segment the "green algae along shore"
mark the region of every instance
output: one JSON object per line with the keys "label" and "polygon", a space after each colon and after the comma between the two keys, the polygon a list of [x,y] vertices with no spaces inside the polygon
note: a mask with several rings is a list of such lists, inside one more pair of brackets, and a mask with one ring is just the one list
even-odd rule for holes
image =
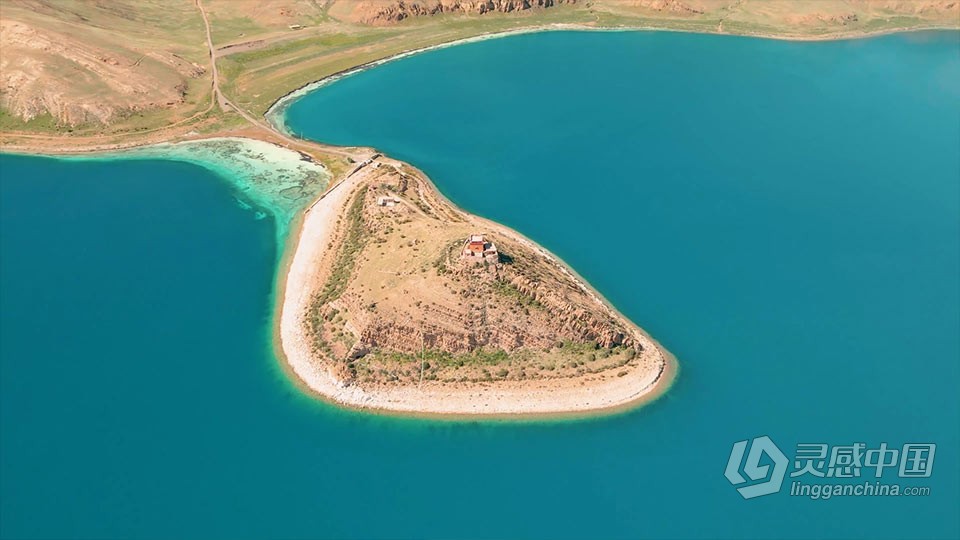
{"label": "green algae along shore", "polygon": [[323,165],[300,153],[265,141],[242,137],[215,137],[172,143],[165,143],[109,152],[71,155],[55,155],[59,159],[71,160],[158,159],[187,162],[208,169],[230,184],[239,193],[238,204],[247,204],[244,199],[275,216],[279,240],[286,238],[289,225],[294,216],[328,187],[331,175]]}
{"label": "green algae along shore", "polygon": [[284,148],[272,143],[254,139],[224,137],[145,147],[132,152],[131,156],[181,160],[199,165],[211,170],[224,178],[254,202],[268,210],[276,216],[279,234],[285,234],[285,228],[293,217],[328,187],[331,175],[322,165],[304,154]]}

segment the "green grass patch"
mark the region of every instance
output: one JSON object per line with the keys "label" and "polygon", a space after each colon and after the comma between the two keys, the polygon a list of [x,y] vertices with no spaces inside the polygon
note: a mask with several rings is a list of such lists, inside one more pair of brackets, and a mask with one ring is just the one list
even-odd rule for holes
{"label": "green grass patch", "polygon": [[12,114],[5,110],[0,109],[0,130],[5,131],[19,131],[45,133],[58,133],[65,132],[66,128],[58,123],[55,118],[48,113],[39,115],[28,121],[25,121],[18,116]]}
{"label": "green grass patch", "polygon": [[355,196],[344,218],[343,226],[346,227],[344,239],[340,248],[330,276],[323,288],[314,301],[316,308],[340,297],[345,290],[353,273],[357,258],[366,243],[365,226],[363,219],[363,208],[367,187],[362,187]]}
{"label": "green grass patch", "polygon": [[492,283],[492,287],[495,292],[508,298],[512,298],[520,305],[527,307],[542,308],[542,304],[532,296],[521,291],[513,284],[505,281],[498,280]]}
{"label": "green grass patch", "polygon": [[505,364],[515,360],[520,360],[527,356],[526,351],[518,354],[511,354],[501,349],[488,350],[480,348],[467,353],[452,353],[435,349],[427,349],[417,354],[395,352],[383,353],[388,359],[403,363],[414,362],[419,363],[421,359],[432,366],[445,367],[455,367]]}

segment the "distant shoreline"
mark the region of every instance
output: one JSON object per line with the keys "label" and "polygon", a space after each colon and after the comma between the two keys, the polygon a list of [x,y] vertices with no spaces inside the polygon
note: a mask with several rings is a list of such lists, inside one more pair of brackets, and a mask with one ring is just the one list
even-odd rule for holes
{"label": "distant shoreline", "polygon": [[960,30],[960,28],[935,26],[904,29],[886,29],[869,32],[857,31],[819,36],[815,35],[803,35],[731,33],[719,31],[693,31],[649,26],[613,27],[603,27],[574,23],[554,23],[486,33],[478,35],[407,50],[341,70],[300,86],[277,98],[267,109],[263,115],[269,125],[279,132],[289,136],[298,136],[286,130],[283,115],[286,109],[294,102],[309,93],[342,79],[391,62],[419,54],[466,44],[520,35],[564,31],[593,32],[663,32],[680,33],[803,42],[820,42],[862,39],[887,35],[937,31]]}
{"label": "distant shoreline", "polygon": [[[149,136],[133,131],[112,135],[77,136],[51,135],[27,132],[0,132],[0,152],[48,155],[70,155],[106,153],[160,144],[228,137],[239,137],[256,139],[277,144],[281,136],[291,136],[322,153],[333,146],[302,138],[286,131],[281,115],[289,104],[309,92],[348,76],[416,54],[463,44],[517,35],[557,31],[605,32],[665,32],[805,42],[820,42],[862,39],[894,34],[905,34],[935,31],[960,31],[960,26],[930,26],[895,29],[884,29],[868,32],[858,31],[820,35],[755,34],[666,28],[657,26],[601,27],[575,23],[556,23],[491,32],[404,51],[338,71],[292,89],[275,100],[262,115],[273,132],[250,125],[240,128],[224,128],[202,133],[194,132],[194,126],[185,126],[164,134],[167,127],[159,128]],[[10,145],[4,138],[21,138],[20,142]],[[29,140],[41,141],[38,145]],[[107,142],[95,142],[104,138]]]}

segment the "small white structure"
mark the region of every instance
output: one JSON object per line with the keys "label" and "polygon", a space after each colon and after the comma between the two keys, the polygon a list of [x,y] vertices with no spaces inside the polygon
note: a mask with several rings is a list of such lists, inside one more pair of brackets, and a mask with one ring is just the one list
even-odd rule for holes
{"label": "small white structure", "polygon": [[380,196],[377,200],[377,205],[383,207],[391,207],[395,206],[401,202],[398,198],[390,196]]}

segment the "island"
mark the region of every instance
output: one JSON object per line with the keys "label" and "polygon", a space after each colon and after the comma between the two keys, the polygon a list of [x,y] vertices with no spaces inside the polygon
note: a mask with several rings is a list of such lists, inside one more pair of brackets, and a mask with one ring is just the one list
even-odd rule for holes
{"label": "island", "polygon": [[306,210],[285,280],[279,325],[282,352],[295,375],[321,397],[352,407],[423,414],[492,415],[556,414],[625,408],[656,396],[671,382],[676,366],[668,353],[549,252],[512,230],[458,209],[442,197],[419,170],[377,154],[359,163]]}

